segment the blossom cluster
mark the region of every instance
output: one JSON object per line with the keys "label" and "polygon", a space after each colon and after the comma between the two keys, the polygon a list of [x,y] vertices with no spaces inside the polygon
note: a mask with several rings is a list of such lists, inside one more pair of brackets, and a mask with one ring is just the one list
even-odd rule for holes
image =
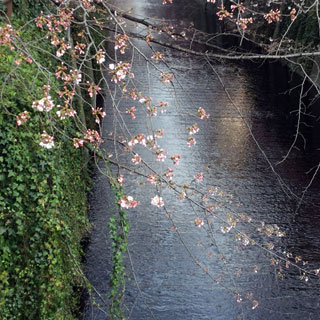
{"label": "blossom cluster", "polygon": [[167,150],[160,148],[155,151],[156,155],[156,161],[161,161],[163,162],[166,158],[166,154],[168,153]]}
{"label": "blossom cluster", "polygon": [[162,138],[164,134],[164,130],[163,129],[159,129],[155,131],[155,137],[158,138]]}
{"label": "blossom cluster", "polygon": [[9,46],[10,50],[13,50],[14,48],[13,44],[12,46],[12,41],[15,34],[15,33],[11,25],[9,24],[5,25],[7,26],[0,27],[0,43],[1,45],[5,45]]}
{"label": "blossom cluster", "polygon": [[[65,109],[67,110],[67,109],[71,108],[70,106],[72,102],[72,100],[75,94],[75,90],[71,90],[66,86],[64,86],[63,89],[63,91],[60,90],[58,93],[61,99],[62,97],[64,100]],[[71,114],[67,114],[70,116],[74,116]],[[62,107],[60,106],[58,105],[58,107]],[[72,113],[72,111],[70,112]],[[75,114],[75,111],[74,112]]]}
{"label": "blossom cluster", "polygon": [[55,75],[57,79],[61,78],[64,82],[66,84],[71,83],[80,84],[82,77],[81,71],[76,69],[71,69],[69,73],[67,73],[67,67],[66,67],[63,62],[60,66],[57,66]]}
{"label": "blossom cluster", "polygon": [[86,139],[90,142],[95,146],[98,146],[101,142],[102,144],[103,140],[100,136],[98,132],[95,130],[87,129],[87,131],[84,137]]}
{"label": "blossom cluster", "polygon": [[163,113],[165,113],[167,111],[168,103],[169,102],[164,102],[160,101],[159,104],[158,108],[160,108],[160,112]]}
{"label": "blossom cluster", "polygon": [[120,62],[115,65],[116,64],[109,64],[109,68],[110,70],[109,72],[112,76],[111,81],[115,83],[117,83],[123,80],[128,76],[131,78],[135,77],[134,76],[133,73],[130,72],[131,68],[131,64],[128,62],[121,62],[120,60]]}
{"label": "blossom cluster", "polygon": [[78,58],[85,53],[84,49],[88,46],[84,43],[79,43],[77,40],[76,42],[76,46],[75,44],[74,48],[72,52],[72,55],[73,57]]}
{"label": "blossom cluster", "polygon": [[51,33],[60,33],[64,30],[68,30],[66,29],[71,25],[73,17],[73,13],[72,9],[65,7],[61,7],[63,8],[59,8],[58,15],[56,16],[52,14],[46,15],[47,16],[42,15],[37,17],[36,20],[36,26],[42,30],[45,25]]}
{"label": "blossom cluster", "polygon": [[48,132],[45,131],[44,130],[40,136],[40,146],[46,148],[46,149],[50,149],[54,147],[54,141],[53,137],[46,133]]}
{"label": "blossom cluster", "polygon": [[139,206],[140,202],[136,200],[134,200],[132,196],[122,196],[118,202],[121,208],[129,209],[130,208],[135,208],[138,204]]}
{"label": "blossom cluster", "polygon": [[16,120],[17,126],[21,126],[22,124],[26,122],[30,119],[30,115],[28,111],[24,111],[20,113],[19,113],[16,118]]}
{"label": "blossom cluster", "polygon": [[139,102],[148,106],[152,100],[152,98],[150,97],[141,97],[139,100]]}
{"label": "blossom cluster", "polygon": [[129,38],[126,34],[118,34],[114,36],[115,40],[115,50],[118,50],[119,48],[120,53],[123,54],[125,53],[125,49],[127,48],[127,42]]}
{"label": "blossom cluster", "polygon": [[132,147],[137,144],[142,144],[140,145],[146,146],[146,139],[144,134],[141,133],[135,136],[128,142],[128,146],[131,147]]}
{"label": "blossom cluster", "polygon": [[89,142],[93,144],[94,147],[98,147],[101,142],[102,144],[103,140],[99,134],[96,130],[87,129],[87,130],[83,138],[73,138],[73,146],[76,148],[82,147],[85,143]]}
{"label": "blossom cluster", "polygon": [[192,137],[188,137],[187,141],[187,145],[190,149],[192,143],[194,146],[196,143],[196,139]]}
{"label": "blossom cluster", "polygon": [[194,179],[199,182],[202,182],[204,177],[204,176],[202,172],[200,172],[200,173],[194,176]]}
{"label": "blossom cluster", "polygon": [[157,51],[150,57],[155,60],[156,64],[157,63],[161,61],[164,60],[164,54],[161,53]]}
{"label": "blossom cluster", "polygon": [[156,117],[154,116],[157,116],[158,112],[158,110],[157,106],[147,106],[146,108],[148,115]]}
{"label": "blossom cluster", "polygon": [[135,119],[136,117],[134,113],[136,110],[136,109],[133,105],[130,109],[126,109],[126,114],[129,114],[131,118],[131,119]]}
{"label": "blossom cluster", "polygon": [[177,154],[175,154],[171,156],[171,160],[172,160],[174,165],[178,165],[181,158],[181,156]]}
{"label": "blossom cluster", "polygon": [[231,18],[233,17],[233,13],[228,11],[229,10],[225,9],[224,5],[220,5],[222,6],[217,8],[220,9],[216,14],[219,18],[219,20],[223,20],[223,19],[228,17]]}
{"label": "blossom cluster", "polygon": [[87,84],[89,84],[88,93],[90,97],[92,97],[96,95],[101,89],[99,86],[94,84],[95,83],[89,83],[91,82],[87,81]]}
{"label": "blossom cluster", "polygon": [[102,109],[103,108],[98,107],[94,108],[92,106],[92,113],[95,117],[95,122],[98,124],[100,124],[100,120],[99,115],[102,118],[104,118],[106,114]]}
{"label": "blossom cluster", "polygon": [[34,101],[32,105],[32,108],[36,109],[36,110],[41,112],[44,111],[48,112],[51,111],[54,106],[53,100],[49,94],[50,86],[43,86],[44,96],[42,99]]}
{"label": "blossom cluster", "polygon": [[121,173],[117,178],[117,182],[118,182],[120,186],[122,186],[124,182],[124,177]]}
{"label": "blossom cluster", "polygon": [[66,103],[65,104],[63,108],[61,105],[57,105],[57,106],[59,109],[56,113],[58,117],[62,120],[66,119],[66,117],[74,117],[76,114],[76,110],[75,110]]}
{"label": "blossom cluster", "polygon": [[172,83],[173,79],[174,75],[173,77],[173,74],[167,73],[161,73],[161,79],[162,83],[167,84]]}
{"label": "blossom cluster", "polygon": [[[51,45],[59,47],[56,52],[57,57],[63,56],[66,51],[71,48],[70,44],[64,39],[64,37],[59,38],[58,34],[59,35],[71,25],[73,17],[73,11],[69,8],[64,7],[58,9],[58,13],[56,16],[52,14],[46,15],[42,15],[42,14],[35,19],[37,27],[41,29],[47,28],[49,32],[47,36],[51,35]],[[78,44],[76,49],[81,49],[82,45]]]}
{"label": "blossom cluster", "polygon": [[207,114],[205,110],[201,107],[199,107],[197,112],[199,117],[201,118],[199,119],[208,119],[210,116],[210,114]]}
{"label": "blossom cluster", "polygon": [[251,17],[249,18],[239,18],[236,22],[237,25],[243,30],[247,29],[247,25],[250,23],[251,25],[253,22],[253,18]]}
{"label": "blossom cluster", "polygon": [[51,44],[55,46],[58,46],[58,48],[56,52],[56,56],[58,57],[62,57],[66,52],[68,50],[71,48],[71,45],[65,41],[64,37],[63,36],[60,40],[57,36],[52,36]]}
{"label": "blossom cluster", "polygon": [[167,169],[164,174],[167,179],[172,180],[173,176],[174,178],[174,172],[173,174],[174,170],[171,168],[167,168]]}
{"label": "blossom cluster", "polygon": [[156,196],[151,199],[151,204],[155,206],[160,207],[164,206],[164,203],[162,197],[158,196]]}
{"label": "blossom cluster", "polygon": [[289,14],[290,16],[291,21],[294,21],[296,18],[296,10],[294,7],[290,12]]}
{"label": "blossom cluster", "polygon": [[131,162],[132,162],[136,165],[140,163],[142,160],[142,158],[137,154],[135,154],[131,160]]}
{"label": "blossom cluster", "polygon": [[128,97],[130,97],[134,100],[135,100],[139,97],[138,96],[135,89],[133,89],[135,88],[131,89],[128,95],[130,96]]}
{"label": "blossom cluster", "polygon": [[233,11],[238,10],[239,13],[244,13],[245,11],[245,7],[244,7],[242,2],[238,4],[232,4],[230,7],[232,12],[235,12]]}
{"label": "blossom cluster", "polygon": [[190,135],[192,135],[198,132],[199,132],[199,128],[197,124],[196,123],[192,125],[188,127],[187,126],[187,131],[188,131]]}
{"label": "blossom cluster", "polygon": [[149,182],[152,184],[156,184],[157,183],[157,179],[155,175],[153,175],[149,174],[147,180]]}
{"label": "blossom cluster", "polygon": [[83,146],[86,141],[83,139],[77,138],[73,138],[73,145],[76,149]]}
{"label": "blossom cluster", "polygon": [[280,10],[278,9],[274,10],[272,9],[268,12],[270,13],[265,14],[264,17],[267,21],[269,24],[273,22],[279,22],[280,20]]}
{"label": "blossom cluster", "polygon": [[196,217],[194,221],[195,226],[200,228],[201,227],[204,225],[204,221],[198,217]]}
{"label": "blossom cluster", "polygon": [[99,49],[97,52],[95,57],[98,64],[102,64],[105,60],[105,52],[103,50]]}

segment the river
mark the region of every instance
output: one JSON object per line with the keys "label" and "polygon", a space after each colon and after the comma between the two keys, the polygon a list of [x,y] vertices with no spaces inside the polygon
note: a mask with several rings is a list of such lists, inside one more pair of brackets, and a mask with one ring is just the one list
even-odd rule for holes
{"label": "river", "polygon": [[[309,264],[296,263],[303,268],[316,269],[320,267],[320,220],[319,177],[315,179],[297,210],[299,202],[295,195],[300,195],[308,184],[313,172],[305,174],[319,162],[319,138],[316,130],[305,130],[306,149],[294,148],[285,162],[276,165],[289,150],[295,131],[296,115],[290,112],[296,108],[296,97],[280,94],[293,85],[288,71],[278,65],[215,63],[209,65],[205,59],[186,55],[159,47],[154,47],[165,54],[166,61],[175,75],[174,86],[163,85],[159,79],[159,72],[140,55],[138,51],[150,57],[151,52],[144,40],[132,40],[136,47],[133,58],[131,50],[118,60],[131,59],[137,88],[143,95],[152,97],[154,102],[168,101],[167,112],[146,121],[145,110],[140,104],[124,98],[110,86],[122,113],[114,110],[110,97],[105,99],[106,115],[102,124],[106,150],[125,166],[133,167],[127,154],[106,140],[115,132],[128,138],[141,133],[148,134],[151,128],[164,130],[164,138],[157,141],[171,155],[175,153],[181,155],[179,166],[174,167],[171,160],[156,164],[153,156],[142,147],[136,149],[146,162],[160,173],[173,166],[176,181],[181,184],[189,183],[197,173],[204,172],[203,182],[190,184],[197,190],[207,190],[211,188],[216,217],[210,215],[210,223],[199,228],[194,225],[195,217],[207,218],[196,205],[186,200],[177,200],[175,194],[166,189],[161,190],[168,212],[150,205],[150,199],[157,194],[156,189],[141,176],[125,173],[125,192],[141,202],[136,208],[128,210],[130,222],[129,251],[126,261],[128,277],[124,302],[127,319],[139,320],[148,319],[174,320],[185,319],[274,319],[319,319],[319,277],[309,277],[307,282],[294,266],[287,268],[283,262],[270,264],[271,256],[261,247],[234,240],[234,231],[225,234],[220,230],[224,225],[219,218],[227,219],[229,215],[244,213],[252,219],[251,223],[239,222],[239,229],[265,248],[267,243],[273,242],[277,253],[289,252],[300,257]],[[92,232],[86,255],[85,272],[90,281],[103,296],[109,291],[108,277],[112,269],[110,243],[108,236],[108,219],[114,211],[114,197],[104,176],[97,169],[90,201],[90,217],[93,224]],[[116,5],[123,10],[132,8],[132,14],[140,17],[165,18],[174,24],[183,20],[186,26],[192,21],[198,29],[213,32],[211,11],[204,13],[204,6],[196,2],[175,0],[173,6],[163,6],[160,0],[141,1],[137,0],[120,0]],[[105,307],[95,295],[96,303],[87,298],[83,320],[106,320]],[[286,237],[270,237],[260,234],[254,226],[261,225],[262,220],[268,225],[277,224]],[[186,142],[188,135],[186,128],[196,122],[201,130],[195,136],[197,143],[188,149]],[[202,106],[210,115],[209,119],[201,120],[193,115]],[[136,105],[136,118],[131,120],[125,109]],[[199,203],[203,203],[201,197],[189,190],[189,195]],[[240,293],[243,301],[237,303],[234,291]],[[131,24],[131,31],[142,32],[141,28]],[[169,72],[163,63],[157,67],[164,72]],[[141,167],[141,172],[150,173],[147,169]],[[115,56],[111,46],[108,54]],[[253,309],[255,300],[260,304]],[[191,258],[190,253],[200,266]]]}

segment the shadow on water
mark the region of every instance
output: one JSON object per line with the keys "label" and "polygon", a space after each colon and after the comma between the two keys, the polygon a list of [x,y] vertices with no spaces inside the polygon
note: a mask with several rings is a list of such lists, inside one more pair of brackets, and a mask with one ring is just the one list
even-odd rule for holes
{"label": "shadow on water", "polygon": [[[183,88],[162,87],[156,70],[148,70],[145,60],[136,57],[132,64],[139,91],[151,96],[154,101],[169,101],[168,112],[153,120],[153,128],[163,128],[167,138],[158,143],[170,153],[177,153],[182,156],[181,163],[175,171],[175,179],[180,183],[190,180],[201,170],[205,173],[205,180],[195,187],[199,189],[216,188],[225,192],[220,196],[224,206],[217,209],[217,214],[227,214],[230,209],[244,212],[258,223],[262,220],[269,224],[277,223],[286,233],[286,237],[275,240],[277,250],[302,255],[311,266],[320,267],[320,200],[318,194],[320,182],[317,176],[299,210],[296,214],[297,198],[286,194],[250,135],[244,119],[275,169],[294,193],[300,194],[309,182],[313,172],[306,174],[319,160],[319,127],[316,121],[318,107],[314,103],[308,110],[316,116],[304,116],[303,121],[310,125],[301,128],[307,144],[304,149],[302,137],[283,164],[276,165],[286,153],[294,138],[298,91],[284,94],[299,83],[299,77],[291,75],[286,68],[274,63],[268,65],[217,63],[213,66],[222,78],[230,95],[244,117],[242,118],[227,98],[219,81],[205,61],[198,58],[184,56],[168,50],[164,53],[168,63],[175,67],[175,72]],[[261,304],[254,311],[250,303],[236,303],[234,295],[216,282],[208,281],[208,277],[195,266],[163,211],[150,206],[150,199],[157,193],[144,179],[127,174],[125,186],[126,193],[141,201],[141,205],[129,212],[131,226],[129,244],[133,268],[126,258],[128,278],[124,303],[128,311],[127,317],[134,320],[151,319],[150,307],[156,319],[171,320],[188,319],[236,319],[239,314],[242,319],[265,320],[284,319],[318,319],[319,302],[319,281],[313,278],[309,282],[301,281],[296,271],[288,268],[285,282],[277,276],[278,268],[270,264],[270,257],[255,247],[236,246],[233,237],[220,232],[221,223],[216,220],[211,224],[213,236],[194,226],[194,220],[197,214],[193,205],[185,201],[179,201],[164,189],[163,196],[186,244],[198,259],[205,262],[210,271],[218,278],[224,278],[224,285],[237,288],[245,296],[251,293]],[[115,211],[114,199],[106,178],[97,173],[90,202],[90,216],[94,226],[87,252],[85,267],[87,277],[102,295],[107,295],[109,289],[108,280],[111,269],[110,241],[108,237],[108,220],[111,212]],[[126,10],[134,6],[134,14],[192,22],[200,29],[216,32],[215,26],[211,26],[211,11],[204,12],[204,6],[197,6],[197,2],[176,0],[172,7],[162,6],[160,0],[145,1],[121,0],[116,5]],[[190,149],[186,147],[186,127],[196,121],[191,115],[200,105],[212,116],[206,121],[198,124],[202,126],[196,137],[197,145]],[[99,298],[95,296],[95,303],[88,298],[84,314],[84,320],[100,320],[107,318],[97,305],[106,310]],[[110,108],[107,100],[103,128],[105,137],[113,130],[120,132],[120,117]],[[144,111],[137,107],[136,120],[126,122],[131,135],[147,132]],[[134,44],[147,55],[151,52],[144,42],[134,40]],[[119,106],[123,112],[132,106],[132,101],[122,100]],[[130,160],[118,149],[120,161],[130,166]],[[139,149],[144,158],[151,163],[153,158],[149,153]],[[113,145],[107,142],[103,146],[110,152],[115,153]],[[137,289],[134,277],[140,285],[142,297]],[[251,268],[259,265],[259,271],[256,275]],[[256,241],[260,241],[256,231],[252,234]],[[250,232],[248,225],[243,227],[245,232]],[[227,268],[221,255],[229,262]],[[304,97],[304,102],[307,106],[309,97]],[[167,169],[159,164],[159,170]]]}

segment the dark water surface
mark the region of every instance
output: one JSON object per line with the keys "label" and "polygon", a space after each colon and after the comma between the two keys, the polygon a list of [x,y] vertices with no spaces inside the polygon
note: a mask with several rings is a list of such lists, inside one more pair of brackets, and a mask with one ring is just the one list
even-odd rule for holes
{"label": "dark water surface", "polygon": [[[274,166],[285,155],[293,140],[295,117],[290,111],[295,109],[293,98],[276,93],[293,85],[284,71],[277,64],[262,68],[259,64],[241,65],[216,63],[212,66],[220,76],[236,107],[230,102],[217,77],[204,59],[189,57],[161,48],[155,48],[163,52],[176,77],[173,86],[164,86],[159,80],[159,73],[135,50],[133,61],[136,85],[143,95],[152,97],[154,102],[167,101],[169,105],[167,112],[146,122],[144,107],[125,98],[118,103],[121,114],[111,109],[111,100],[106,101],[107,114],[102,125],[106,139],[112,130],[128,138],[139,133],[150,134],[150,129],[164,128],[165,137],[156,142],[170,154],[177,153],[182,156],[179,166],[174,168],[177,183],[190,183],[196,173],[204,172],[204,182],[191,184],[197,189],[216,188],[214,204],[222,204],[216,211],[217,217],[225,217],[230,212],[244,213],[252,218],[252,223],[277,224],[287,235],[283,238],[262,236],[249,224],[240,224],[239,229],[262,245],[272,241],[275,245],[275,252],[291,252],[309,261],[310,269],[320,268],[320,219],[319,178],[315,179],[297,212],[298,200],[287,188],[299,196],[309,182],[313,172],[306,174],[319,160],[317,129],[306,130],[307,150],[300,151],[295,148],[284,163]],[[127,318],[135,320],[150,319],[172,320],[193,319],[257,319],[320,319],[319,304],[319,280],[311,277],[308,282],[301,280],[299,271],[291,267],[284,271],[285,281],[278,276],[279,266],[271,266],[269,254],[256,246],[245,246],[233,239],[234,233],[223,234],[220,229],[223,224],[212,216],[211,230],[206,224],[203,228],[194,227],[194,219],[205,215],[188,201],[178,201],[173,193],[162,189],[162,195],[181,237],[175,232],[164,210],[150,205],[150,199],[157,194],[155,187],[146,182],[145,178],[120,172],[126,177],[125,192],[141,202],[141,206],[128,210],[131,226],[129,244],[130,259],[126,257],[128,278],[124,303],[127,308]],[[107,224],[115,206],[106,178],[97,172],[91,200],[90,214],[94,227],[87,252],[85,269],[88,278],[103,296],[109,291],[108,279],[112,266]],[[161,6],[161,0],[144,1],[116,1],[119,7],[126,10],[132,7],[135,15],[178,21],[194,22],[196,27],[212,32],[211,17],[205,15],[202,6],[193,1],[175,1],[175,6]],[[99,309],[107,310],[96,296],[100,309],[88,299],[84,314],[84,320],[107,319],[107,315]],[[160,173],[173,166],[171,161],[154,164],[154,156],[146,150],[137,148],[137,152]],[[198,143],[189,149],[186,144],[187,134],[186,127],[197,122],[201,130],[194,136]],[[283,180],[279,181],[252,137],[246,123],[277,172]],[[151,56],[151,51],[143,41],[133,40],[134,45],[147,56]],[[207,121],[193,116],[201,105],[211,116]],[[117,157],[125,165],[132,167],[129,156],[117,148]],[[203,267],[208,268],[213,280],[191,260],[186,246]],[[135,119],[131,121],[125,111],[135,105],[137,110]],[[116,158],[113,144],[106,142],[104,147]],[[242,294],[243,302],[238,303],[230,288]],[[252,311],[252,299],[259,301],[259,306]],[[137,26],[132,26],[131,31],[142,32]],[[118,60],[126,61],[132,57],[128,55]],[[135,283],[135,276],[140,287],[141,295]],[[161,63],[159,69],[169,71]],[[251,300],[247,298],[250,293],[254,296]],[[256,265],[259,269],[257,273],[253,271]],[[145,174],[151,171],[141,169]]]}

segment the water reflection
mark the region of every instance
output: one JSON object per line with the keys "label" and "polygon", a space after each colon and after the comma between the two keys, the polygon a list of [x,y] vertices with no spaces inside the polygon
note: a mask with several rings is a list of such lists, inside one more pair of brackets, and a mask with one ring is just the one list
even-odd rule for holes
{"label": "water reflection", "polygon": [[[261,153],[250,136],[248,129],[234,107],[227,98],[218,79],[212,75],[212,69],[203,61],[166,51],[167,62],[176,67],[175,72],[181,86],[176,83],[175,88],[161,86],[158,72],[147,65],[143,59],[136,58],[133,64],[138,89],[156,101],[169,101],[168,112],[152,120],[153,128],[163,128],[166,137],[158,143],[170,153],[178,153],[182,156],[181,163],[175,171],[175,178],[178,183],[190,182],[196,173],[205,172],[204,182],[192,185],[198,190],[224,190],[225,194],[216,197],[216,217],[211,216],[211,227],[199,228],[194,227],[194,219],[202,212],[186,201],[177,201],[176,196],[167,190],[163,190],[163,195],[174,223],[180,229],[178,235],[164,211],[150,206],[150,200],[157,191],[141,177],[126,176],[126,192],[141,201],[141,206],[129,211],[131,226],[129,248],[134,269],[131,270],[129,256],[127,262],[129,279],[126,288],[125,305],[128,309],[127,316],[133,319],[165,319],[235,319],[239,316],[244,319],[317,319],[319,303],[319,280],[302,281],[296,271],[290,268],[286,271],[287,280],[283,281],[276,265],[272,267],[269,254],[255,246],[247,246],[235,242],[232,235],[221,233],[222,224],[218,219],[233,211],[242,212],[252,217],[253,222],[265,221],[270,224],[278,223],[288,236],[275,240],[276,250],[304,254],[313,266],[320,265],[319,253],[320,243],[320,211],[310,203],[319,203],[317,184],[308,194],[298,214],[294,214],[296,201],[285,194]],[[290,142],[291,128],[285,125],[283,110],[275,108],[270,98],[274,93],[266,82],[266,75],[249,66],[218,65],[214,66],[270,159],[274,164],[285,153]],[[105,178],[99,177],[94,188],[92,204],[93,221],[96,225],[88,252],[86,272],[91,282],[104,294],[109,291],[107,279],[111,269],[109,244],[106,227],[109,213],[112,209],[112,193],[106,186]],[[137,14],[175,19],[195,17],[199,9],[193,1],[177,1],[174,7],[162,6],[159,0],[147,1],[121,1],[116,4],[126,9],[132,6]],[[308,181],[303,172],[311,166],[310,158],[296,151],[285,165],[279,167],[279,171],[291,187],[298,192]],[[128,129],[134,135],[140,132],[147,133],[144,111],[140,107],[133,122],[128,121]],[[119,116],[108,107],[103,128],[121,131],[121,122]],[[190,149],[186,145],[187,134],[186,127],[197,120],[201,131],[195,137],[198,143]],[[105,319],[106,315],[94,305],[88,304],[84,319]],[[246,297],[250,294],[259,301],[259,307],[253,310],[251,299],[239,304],[232,289]],[[200,105],[211,115],[208,121],[202,121],[192,116]],[[248,224],[242,224],[243,231],[253,235],[254,240],[261,243],[256,231]],[[189,251],[214,277],[214,281],[191,259]],[[146,55],[150,55],[150,50],[144,42],[135,39],[135,43]],[[132,101],[122,100],[120,107],[123,112],[132,106]],[[152,154],[139,149],[148,163],[154,163]],[[123,163],[130,166],[130,157],[126,157],[118,150]],[[163,172],[168,165],[160,164],[155,169]],[[113,145],[106,143],[105,147],[112,151]],[[139,284],[142,296],[135,283],[135,278]]]}

